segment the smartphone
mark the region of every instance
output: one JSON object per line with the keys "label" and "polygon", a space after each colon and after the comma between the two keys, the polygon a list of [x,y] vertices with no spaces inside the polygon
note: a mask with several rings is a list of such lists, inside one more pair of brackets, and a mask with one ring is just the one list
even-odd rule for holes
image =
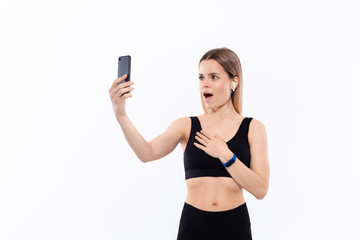
{"label": "smartphone", "polygon": [[125,74],[127,74],[127,78],[119,83],[117,84],[120,84],[127,81],[130,81],[130,77],[131,63],[131,59],[130,55],[125,55],[127,56],[120,56],[118,59],[118,78],[124,75]]}

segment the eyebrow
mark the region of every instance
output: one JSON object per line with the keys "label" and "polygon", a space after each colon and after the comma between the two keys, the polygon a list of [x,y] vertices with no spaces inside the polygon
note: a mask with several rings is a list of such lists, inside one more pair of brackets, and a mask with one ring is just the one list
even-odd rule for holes
{"label": "eyebrow", "polygon": [[[220,75],[220,74],[215,72],[214,73],[210,73],[207,75]],[[199,75],[203,75],[205,74],[199,73]]]}

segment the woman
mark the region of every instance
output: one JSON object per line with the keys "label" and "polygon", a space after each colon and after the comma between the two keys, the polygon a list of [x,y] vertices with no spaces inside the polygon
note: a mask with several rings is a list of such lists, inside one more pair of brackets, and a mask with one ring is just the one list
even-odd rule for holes
{"label": "woman", "polygon": [[116,85],[127,77],[125,75],[115,80],[109,91],[116,117],[128,142],[140,160],[144,162],[154,161],[165,156],[174,150],[178,143],[181,144],[184,154],[184,162],[187,191],[187,197],[182,211],[177,239],[181,240],[204,239],[208,240],[215,239],[252,239],[250,219],[243,193],[243,188],[260,200],[267,194],[269,182],[269,168],[266,131],[263,123],[254,118],[242,116],[242,73],[240,60],[234,52],[226,48],[217,48],[209,51],[202,57],[199,63],[199,87],[204,114],[197,116],[179,118],[172,122],[165,132],[148,142],[139,133],[128,118],[125,111],[125,99],[132,97],[131,93],[133,82],[128,82]]}

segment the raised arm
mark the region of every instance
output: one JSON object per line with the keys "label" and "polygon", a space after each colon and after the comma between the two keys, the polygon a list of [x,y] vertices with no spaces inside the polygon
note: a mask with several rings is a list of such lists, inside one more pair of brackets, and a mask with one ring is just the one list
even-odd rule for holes
{"label": "raised arm", "polygon": [[172,122],[163,133],[153,139],[149,142],[152,151],[151,158],[148,159],[148,161],[153,161],[161,158],[171,153],[180,142],[184,141],[185,137],[185,128],[186,124],[188,124],[191,118],[185,117],[181,118],[179,118]]}
{"label": "raised arm", "polygon": [[120,78],[116,79],[109,90],[110,98],[111,98],[115,115],[121,127],[123,133],[127,141],[139,159],[143,162],[148,162],[156,160],[165,156],[174,150],[178,143],[184,139],[185,135],[185,127],[189,120],[188,117],[180,118],[172,122],[164,132],[149,142],[148,143],[137,130],[126,114],[125,107],[125,99],[133,96],[129,93],[135,89],[129,86],[135,84],[132,82],[126,82],[118,85],[118,83],[125,79],[125,75]]}
{"label": "raised arm", "polygon": [[128,117],[125,115],[117,119],[120,125],[127,141],[139,159],[144,163],[156,160],[161,158],[167,155],[173,151],[180,141],[184,140],[184,127],[186,123],[187,119],[186,117],[177,119],[171,123],[163,133],[156,137],[151,141],[147,142],[137,130]]}

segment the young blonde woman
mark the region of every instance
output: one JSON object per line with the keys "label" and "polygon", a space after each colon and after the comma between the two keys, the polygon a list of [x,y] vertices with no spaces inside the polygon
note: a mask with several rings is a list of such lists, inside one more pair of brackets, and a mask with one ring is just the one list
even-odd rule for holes
{"label": "young blonde woman", "polygon": [[148,142],[140,134],[126,115],[125,106],[125,100],[131,96],[133,82],[127,82],[116,85],[127,77],[125,75],[115,80],[109,91],[115,115],[127,141],[139,159],[145,163],[162,158],[174,150],[180,142],[184,153],[184,164],[187,189],[187,197],[183,207],[178,230],[177,240],[209,240],[213,239],[230,240],[252,239],[250,218],[243,194],[243,188],[258,199],[263,199],[268,190],[270,172],[269,167],[266,130],[263,123],[254,118],[242,116],[242,72],[240,60],[234,52],[226,48],[218,48],[208,51],[199,61],[199,88],[204,113],[198,116],[185,117],[174,120],[163,133]]}

